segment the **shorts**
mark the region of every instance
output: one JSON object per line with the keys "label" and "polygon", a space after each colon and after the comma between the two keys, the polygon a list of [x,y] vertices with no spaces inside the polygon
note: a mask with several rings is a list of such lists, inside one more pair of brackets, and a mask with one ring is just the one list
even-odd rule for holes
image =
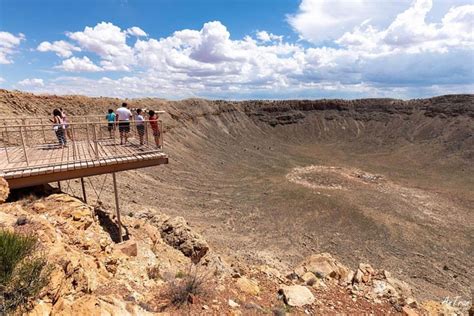
{"label": "shorts", "polygon": [[160,135],[160,131],[157,129],[153,129],[153,136],[155,137],[159,137]]}
{"label": "shorts", "polygon": [[124,133],[129,133],[130,131],[130,122],[126,121],[120,121],[118,125],[119,125],[119,132]]}
{"label": "shorts", "polygon": [[145,126],[143,125],[137,125],[137,131],[140,136],[143,136],[145,133]]}
{"label": "shorts", "polygon": [[109,132],[113,130],[114,129],[114,125],[116,124],[112,123],[108,123],[108,130]]}

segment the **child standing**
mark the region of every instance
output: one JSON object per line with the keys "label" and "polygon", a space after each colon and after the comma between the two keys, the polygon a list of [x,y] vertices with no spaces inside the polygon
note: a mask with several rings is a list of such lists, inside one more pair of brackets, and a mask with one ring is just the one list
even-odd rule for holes
{"label": "child standing", "polygon": [[142,112],[144,112],[140,109],[138,109],[136,110],[137,114],[136,119],[136,124],[137,130],[139,137],[140,141],[140,145],[143,145],[144,143],[144,136],[145,132],[144,117],[142,116]]}
{"label": "child standing", "polygon": [[106,118],[108,122],[108,129],[110,137],[111,139],[113,136],[113,131],[115,130],[115,126],[116,114],[115,114],[113,109],[109,109],[108,111],[108,115],[107,113]]}
{"label": "child standing", "polygon": [[149,122],[152,129],[153,134],[156,146],[159,148],[161,148],[160,141],[160,132],[158,122],[158,115],[152,110],[151,109],[148,113],[149,115]]}

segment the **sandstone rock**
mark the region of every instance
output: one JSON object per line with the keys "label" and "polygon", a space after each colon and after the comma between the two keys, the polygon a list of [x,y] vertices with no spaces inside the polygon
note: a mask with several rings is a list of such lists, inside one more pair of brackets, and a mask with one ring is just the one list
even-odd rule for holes
{"label": "sandstone rock", "polygon": [[260,293],[260,289],[256,281],[247,279],[249,278],[243,277],[242,277],[237,280],[236,284],[237,286],[241,291],[254,296],[258,295]]}
{"label": "sandstone rock", "polygon": [[0,203],[1,203],[5,202],[8,197],[9,193],[9,187],[7,182],[4,178],[0,177]]}
{"label": "sandstone rock", "polygon": [[231,299],[228,300],[228,305],[232,308],[237,308],[241,306],[233,300]]}
{"label": "sandstone rock", "polygon": [[165,241],[165,242],[179,250],[186,256],[191,258],[194,263],[198,263],[203,256],[209,251],[209,247],[206,241],[197,233],[193,232],[182,217],[177,217],[175,218],[170,218],[164,221],[160,228],[162,237]]}
{"label": "sandstone rock", "polygon": [[311,272],[307,271],[309,272],[304,273],[301,277],[301,278],[305,284],[312,286],[317,280],[316,276]]}
{"label": "sandstone rock", "polygon": [[333,258],[330,254],[326,253],[312,255],[307,258],[295,269],[295,273],[301,278],[306,272],[312,272],[316,276],[320,275],[324,277],[332,278],[344,283],[349,283],[353,272],[348,268]]}
{"label": "sandstone rock", "polygon": [[393,288],[394,288],[400,298],[405,298],[405,299],[413,296],[413,293],[411,287],[405,282],[392,277],[388,277],[386,280],[389,285]]}
{"label": "sandstone rock", "polygon": [[130,257],[136,257],[138,254],[138,247],[136,242],[132,240],[128,240],[124,242],[115,246],[117,250]]}
{"label": "sandstone rock", "polygon": [[28,316],[39,316],[50,315],[52,308],[51,304],[47,303],[43,301],[39,301],[35,306],[28,314]]}
{"label": "sandstone rock", "polygon": [[279,294],[283,296],[285,303],[291,306],[300,307],[306,305],[311,304],[315,301],[315,297],[307,287],[298,285],[294,285],[290,286],[284,286],[279,290]]}
{"label": "sandstone rock", "polygon": [[414,310],[406,306],[405,305],[402,309],[402,312],[404,316],[418,316],[419,314]]}

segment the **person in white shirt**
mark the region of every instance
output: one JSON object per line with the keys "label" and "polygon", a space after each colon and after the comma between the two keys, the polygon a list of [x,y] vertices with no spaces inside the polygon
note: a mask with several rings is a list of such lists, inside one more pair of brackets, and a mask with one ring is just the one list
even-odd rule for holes
{"label": "person in white shirt", "polygon": [[135,121],[136,121],[136,126],[140,141],[140,145],[143,145],[144,143],[145,126],[145,122],[144,118],[142,114],[143,113],[142,109],[137,109],[136,111],[137,113]]}
{"label": "person in white shirt", "polygon": [[118,121],[118,125],[119,129],[121,145],[126,144],[128,140],[128,134],[130,131],[130,119],[132,115],[131,111],[127,108],[127,103],[122,103],[122,106],[116,110],[115,115],[116,113],[116,121]]}

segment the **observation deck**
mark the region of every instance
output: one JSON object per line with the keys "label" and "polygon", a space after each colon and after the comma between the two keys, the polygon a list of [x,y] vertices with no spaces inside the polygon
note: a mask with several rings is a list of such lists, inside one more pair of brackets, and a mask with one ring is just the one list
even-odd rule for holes
{"label": "observation deck", "polygon": [[[130,121],[130,131],[128,135],[128,142],[122,145],[120,143],[119,126],[113,123],[111,127],[104,116],[68,116],[68,126],[64,133],[66,140],[66,146],[61,146],[52,124],[47,117],[30,117],[0,118],[0,177],[4,177],[12,189],[20,188],[76,178],[80,178],[103,174],[164,164],[168,164],[168,157],[163,151],[163,123],[158,121],[159,136],[148,120],[144,120],[144,128],[138,128],[135,121]],[[140,135],[143,140],[140,144]]]}

